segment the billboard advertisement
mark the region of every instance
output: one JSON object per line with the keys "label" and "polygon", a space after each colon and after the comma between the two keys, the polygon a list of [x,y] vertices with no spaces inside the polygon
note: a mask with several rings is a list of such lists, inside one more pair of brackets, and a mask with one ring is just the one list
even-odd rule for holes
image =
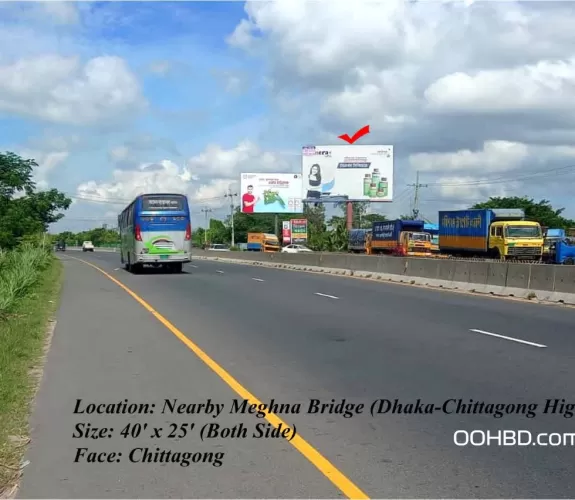
{"label": "billboard advertisement", "polygon": [[296,244],[307,244],[308,236],[308,228],[307,219],[293,219],[290,221],[291,225],[291,243]]}
{"label": "billboard advertisement", "polygon": [[244,213],[273,213],[277,214],[286,213],[303,213],[302,195],[303,189],[302,174],[274,173],[269,174],[263,173],[242,173],[240,185],[241,193],[241,211]]}
{"label": "billboard advertisement", "polygon": [[282,224],[282,241],[284,245],[287,245],[291,243],[291,226],[290,221],[283,221]]}
{"label": "billboard advertisement", "polygon": [[345,197],[350,201],[393,202],[393,146],[387,145],[333,145],[331,146],[306,146],[302,148],[302,157],[303,199],[310,202],[319,201],[323,198]]}

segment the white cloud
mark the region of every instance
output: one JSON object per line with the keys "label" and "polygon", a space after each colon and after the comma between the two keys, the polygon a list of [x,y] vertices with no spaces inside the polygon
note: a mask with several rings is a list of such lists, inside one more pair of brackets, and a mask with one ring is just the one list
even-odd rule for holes
{"label": "white cloud", "polygon": [[79,59],[55,54],[24,59],[0,67],[0,110],[9,113],[42,119],[50,122],[68,124],[92,124],[102,121],[116,120],[142,108],[144,102],[138,81],[122,58],[110,56],[102,56],[91,59],[82,67]]}
{"label": "white cloud", "polygon": [[[306,142],[311,143],[355,130],[368,123],[372,132],[362,143],[394,143],[396,154],[396,192],[403,192],[402,185],[413,181],[416,169],[422,171],[422,182],[432,181],[440,196],[448,200],[508,193],[552,197],[549,190],[559,196],[562,185],[553,181],[553,169],[569,164],[575,136],[575,32],[570,25],[572,6],[557,2],[405,2],[401,0],[364,2],[313,2],[295,0],[272,2],[246,2],[246,16],[228,39],[228,43],[266,61],[268,88],[276,102],[277,120],[288,119],[292,127],[313,131]],[[497,177],[521,178],[521,171],[529,167],[548,173],[535,181],[498,182]],[[282,109],[293,96],[308,109],[305,115]],[[575,172],[563,177],[563,188]]]}
{"label": "white cloud", "polygon": [[60,24],[76,24],[79,20],[79,13],[75,2],[65,1],[47,0],[49,1],[43,1],[39,3],[45,15],[47,14],[50,19]]}
{"label": "white cloud", "polygon": [[33,158],[39,166],[34,169],[33,178],[39,190],[45,190],[50,188],[50,176],[58,167],[68,159],[69,155],[69,151],[53,151],[49,152],[43,151],[23,150],[18,153],[24,158]]}
{"label": "white cloud", "polygon": [[410,165],[416,170],[434,172],[447,171],[452,173],[474,171],[484,175],[488,173],[513,170],[529,157],[529,147],[525,144],[502,141],[490,141],[485,143],[481,150],[473,151],[467,149],[449,153],[420,153],[409,156]]}
{"label": "white cloud", "polygon": [[563,112],[575,110],[575,57],[565,61],[541,61],[534,65],[524,66],[509,69],[480,71],[473,75],[460,72],[444,76],[429,86],[425,93],[425,97],[431,109],[435,111],[485,113],[520,112]]}
{"label": "white cloud", "polygon": [[[124,205],[139,194],[153,192],[174,192],[187,194],[193,203],[205,205],[217,208],[228,204],[224,195],[230,188],[235,189],[239,188],[240,172],[255,171],[282,172],[297,169],[299,164],[299,157],[288,153],[274,153],[263,151],[252,142],[246,141],[240,143],[234,148],[227,150],[217,145],[209,145],[204,152],[190,158],[181,166],[167,159],[157,163],[145,163],[135,169],[114,171],[110,180],[102,182],[90,181],[83,183],[76,190],[80,197]],[[120,156],[125,155],[125,150],[119,149],[115,153]]]}

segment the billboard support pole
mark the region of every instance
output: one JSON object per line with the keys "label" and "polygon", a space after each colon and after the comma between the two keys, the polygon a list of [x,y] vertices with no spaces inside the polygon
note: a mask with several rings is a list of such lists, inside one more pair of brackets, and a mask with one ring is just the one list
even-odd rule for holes
{"label": "billboard support pole", "polygon": [[275,226],[275,234],[279,239],[279,221],[278,214],[275,214],[275,218],[274,222]]}
{"label": "billboard support pole", "polygon": [[347,230],[350,231],[353,229],[353,202],[347,200],[346,205],[346,213],[347,217],[346,218],[346,222]]}

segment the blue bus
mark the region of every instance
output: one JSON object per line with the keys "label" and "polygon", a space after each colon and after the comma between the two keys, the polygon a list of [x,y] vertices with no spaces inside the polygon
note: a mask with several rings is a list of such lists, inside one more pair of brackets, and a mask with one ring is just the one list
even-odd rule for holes
{"label": "blue bus", "polygon": [[187,197],[180,194],[160,193],[158,194],[144,194],[139,196],[126,207],[118,216],[118,224],[120,235],[120,259],[128,271],[136,273],[140,271],[144,265],[161,266],[171,272],[182,272],[183,264],[191,261],[192,242],[190,213]]}

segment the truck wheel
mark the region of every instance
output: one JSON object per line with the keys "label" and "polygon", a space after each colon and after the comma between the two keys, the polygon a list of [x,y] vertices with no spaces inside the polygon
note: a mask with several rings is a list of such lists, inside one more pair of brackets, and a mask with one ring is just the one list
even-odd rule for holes
{"label": "truck wheel", "polygon": [[565,266],[566,265],[574,265],[575,263],[574,259],[570,257],[568,258],[564,261]]}

